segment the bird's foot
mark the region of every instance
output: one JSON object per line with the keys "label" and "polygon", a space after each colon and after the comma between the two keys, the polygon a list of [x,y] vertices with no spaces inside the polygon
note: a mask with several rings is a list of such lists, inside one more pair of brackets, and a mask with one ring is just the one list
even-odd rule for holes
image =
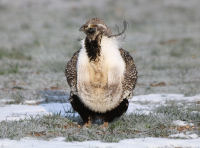
{"label": "bird's foot", "polygon": [[91,127],[91,121],[87,121],[89,122],[84,124],[83,128],[87,127]]}
{"label": "bird's foot", "polygon": [[108,126],[108,122],[104,122],[104,123],[101,127],[101,128],[105,128],[105,130]]}

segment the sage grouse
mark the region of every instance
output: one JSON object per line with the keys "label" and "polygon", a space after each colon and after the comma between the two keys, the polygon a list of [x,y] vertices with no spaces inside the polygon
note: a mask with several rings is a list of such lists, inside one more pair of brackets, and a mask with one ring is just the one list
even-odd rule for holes
{"label": "sage grouse", "polygon": [[127,28],[127,23],[128,22],[124,21],[124,30],[116,35],[112,35],[112,32],[104,22],[98,18],[92,18],[85,23],[80,29],[79,31],[83,31],[86,35],[86,39],[80,40],[82,46],[81,49],[75,52],[73,56],[66,66],[65,73],[69,85],[71,90],[69,100],[74,110],[78,112],[85,123],[85,127],[91,126],[91,119],[98,117],[104,121],[103,128],[108,126],[108,123],[113,121],[115,117],[119,117],[125,112],[126,112],[129,104],[128,99],[132,98],[133,94],[133,90],[137,81],[137,71],[135,66],[134,61],[130,54],[119,46],[119,41],[122,36]]}

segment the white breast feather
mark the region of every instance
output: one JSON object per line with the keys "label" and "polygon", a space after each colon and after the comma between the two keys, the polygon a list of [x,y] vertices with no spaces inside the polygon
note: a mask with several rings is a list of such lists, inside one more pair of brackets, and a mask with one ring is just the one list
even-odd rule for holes
{"label": "white breast feather", "polygon": [[84,44],[85,40],[82,40],[82,47],[79,54],[78,58],[77,67],[77,84],[78,94],[82,102],[89,108],[94,111],[103,113],[116,107],[117,107],[122,100],[122,82],[124,78],[125,67],[125,63],[120,54],[119,48],[117,40],[115,40],[111,38],[103,37],[101,41],[101,51],[100,62],[96,65],[90,62],[86,52],[85,46]]}

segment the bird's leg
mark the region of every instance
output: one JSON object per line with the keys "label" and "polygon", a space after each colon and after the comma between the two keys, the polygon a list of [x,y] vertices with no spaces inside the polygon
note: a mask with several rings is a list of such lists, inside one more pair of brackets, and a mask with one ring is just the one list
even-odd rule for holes
{"label": "bird's leg", "polygon": [[103,128],[107,128],[108,126],[108,122],[104,122],[104,124],[100,127]]}
{"label": "bird's leg", "polygon": [[85,123],[83,127],[91,127],[91,122],[90,117],[88,117],[88,121],[86,122]]}

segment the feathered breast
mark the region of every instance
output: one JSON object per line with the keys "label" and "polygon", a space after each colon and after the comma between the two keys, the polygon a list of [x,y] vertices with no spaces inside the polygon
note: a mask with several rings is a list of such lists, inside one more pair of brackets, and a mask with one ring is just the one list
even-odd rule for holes
{"label": "feathered breast", "polygon": [[114,108],[122,101],[122,91],[123,93],[122,83],[124,79],[125,63],[121,56],[118,45],[117,41],[112,38],[102,37],[101,42],[101,47],[99,56],[97,61],[90,61],[90,60],[86,51],[85,44],[85,40],[82,41],[82,47],[78,56],[77,67],[77,88],[78,94],[82,102],[89,108],[94,111],[101,112],[105,112]]}

